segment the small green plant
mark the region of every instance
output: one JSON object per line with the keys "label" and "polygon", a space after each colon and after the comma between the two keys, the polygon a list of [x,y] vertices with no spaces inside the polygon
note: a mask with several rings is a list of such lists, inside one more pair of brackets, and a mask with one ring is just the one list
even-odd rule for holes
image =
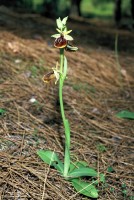
{"label": "small green plant", "polygon": [[132,112],[125,110],[123,110],[119,112],[115,115],[120,118],[121,118],[134,120],[134,112]]}
{"label": "small green plant", "polygon": [[2,108],[0,108],[0,116],[3,116],[6,112],[6,110]]}
{"label": "small green plant", "polygon": [[[52,71],[46,74],[43,78],[44,82],[48,83],[54,80],[56,84],[59,80],[59,97],[61,114],[63,122],[65,133],[65,144],[64,163],[60,160],[56,152],[48,150],[38,150],[37,153],[42,160],[49,165],[54,167],[65,179],[66,180],[70,181],[74,187],[77,191],[77,192],[89,197],[93,198],[97,198],[98,196],[98,192],[96,188],[96,185],[100,182],[105,182],[105,178],[103,174],[100,174],[92,168],[88,167],[87,163],[83,161],[75,162],[71,162],[70,157],[70,125],[68,120],[65,116],[64,110],[63,97],[62,93],[64,82],[66,78],[68,65],[67,64],[67,59],[64,54],[64,50],[69,50],[67,51],[73,52],[78,50],[78,48],[71,45],[68,43],[74,39],[68,34],[70,34],[72,30],[67,30],[66,22],[67,22],[68,17],[65,17],[62,21],[59,17],[56,21],[58,34],[55,34],[51,36],[55,38],[54,45],[54,46],[60,50],[60,69],[58,63],[56,63],[56,67],[51,69],[53,70]],[[91,183],[87,182],[82,179],[82,177],[91,177]]]}
{"label": "small green plant", "polygon": [[107,149],[104,145],[100,143],[100,144],[97,145],[97,150],[102,153],[107,151]]}
{"label": "small green plant", "polygon": [[111,173],[115,172],[114,168],[112,166],[108,166],[107,170],[110,174]]}

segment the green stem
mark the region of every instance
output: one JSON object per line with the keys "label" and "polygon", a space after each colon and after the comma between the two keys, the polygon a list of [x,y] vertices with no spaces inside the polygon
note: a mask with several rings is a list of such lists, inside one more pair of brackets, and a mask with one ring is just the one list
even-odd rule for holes
{"label": "green stem", "polygon": [[64,108],[63,101],[63,94],[62,96],[63,82],[62,78],[64,63],[64,49],[60,49],[60,74],[59,89],[59,95],[60,105],[61,113],[63,122],[64,124],[65,118]]}
{"label": "green stem", "polygon": [[60,50],[60,73],[59,90],[59,94],[60,106],[61,114],[64,126],[65,132],[65,147],[64,164],[64,171],[63,176],[66,177],[67,177],[69,169],[70,163],[70,129],[68,120],[66,119],[64,111],[63,96],[62,92],[63,90],[64,77],[62,77],[66,75],[64,73],[63,75],[64,69],[64,48],[63,48],[61,49]]}

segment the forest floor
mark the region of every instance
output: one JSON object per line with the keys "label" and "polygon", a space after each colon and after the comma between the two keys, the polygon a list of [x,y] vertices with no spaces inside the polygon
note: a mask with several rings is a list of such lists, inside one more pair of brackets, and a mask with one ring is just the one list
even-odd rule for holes
{"label": "forest floor", "polygon": [[[52,70],[51,69],[59,59],[59,51],[53,47],[53,40],[50,36],[55,33],[56,24],[54,20],[49,19],[33,14],[17,14],[1,6],[0,11],[0,107],[1,111],[0,124],[0,200],[39,200],[43,199],[66,200],[83,200],[90,199],[77,193],[69,182],[65,181],[57,172],[44,163],[37,155],[37,150],[42,149],[49,149],[58,153],[62,160],[64,153],[64,132],[60,115],[58,101],[58,85],[50,85],[48,88],[42,80],[43,75]],[[69,28],[73,29],[74,45],[78,46],[79,51],[75,53],[66,52],[69,67],[68,74],[63,91],[65,106],[65,113],[70,122],[71,132],[71,153],[72,161],[83,160],[100,172],[104,173],[106,177],[106,184],[98,184],[99,194],[99,200],[130,200],[134,199],[133,190],[133,171],[134,167],[133,158],[133,145],[134,125],[133,120],[116,118],[116,113],[123,110],[134,111],[134,35],[132,31],[124,30],[118,30],[112,25],[102,22],[71,18],[68,22]],[[115,42],[116,34],[118,34],[118,56],[119,64],[115,53]]]}

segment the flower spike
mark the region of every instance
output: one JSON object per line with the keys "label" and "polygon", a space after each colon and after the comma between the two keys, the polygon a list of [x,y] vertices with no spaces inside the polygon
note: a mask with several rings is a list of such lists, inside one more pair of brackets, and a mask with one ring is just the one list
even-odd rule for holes
{"label": "flower spike", "polygon": [[54,37],[55,39],[54,43],[54,47],[59,48],[65,48],[67,45],[68,41],[72,41],[73,39],[73,37],[69,35],[72,31],[73,30],[67,30],[66,24],[68,17],[65,17],[61,22],[61,20],[59,17],[56,21],[58,29],[57,27],[56,29],[58,33],[59,34],[55,34],[50,37]]}

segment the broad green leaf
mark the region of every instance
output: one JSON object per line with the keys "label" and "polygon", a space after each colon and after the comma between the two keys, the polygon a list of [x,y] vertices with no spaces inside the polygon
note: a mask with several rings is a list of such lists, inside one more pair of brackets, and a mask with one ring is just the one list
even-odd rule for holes
{"label": "broad green leaf", "polygon": [[82,181],[79,179],[73,179],[71,180],[72,184],[78,193],[82,194],[88,197],[94,198],[98,198],[98,192],[94,185],[92,184],[90,184],[86,182]]}
{"label": "broad green leaf", "polygon": [[54,162],[59,160],[57,154],[55,152],[47,150],[46,151],[42,150],[38,150],[40,151],[37,151],[37,153],[43,161],[46,161],[44,162],[50,165]]}
{"label": "broad green leaf", "polygon": [[76,178],[86,176],[97,177],[98,173],[92,168],[88,168],[90,167],[86,168],[88,167],[81,167],[77,169],[75,169],[67,175],[69,176],[67,177],[72,178]]}
{"label": "broad green leaf", "polygon": [[61,20],[60,17],[56,20],[57,26],[60,30],[61,29],[63,28],[63,25]]}
{"label": "broad green leaf", "polygon": [[73,171],[75,169],[82,167],[87,167],[89,165],[84,161],[77,161],[75,162],[70,164],[70,168],[69,173]]}
{"label": "broad green leaf", "polygon": [[130,119],[134,119],[134,112],[130,112],[130,111],[125,110],[123,111],[122,111],[116,114],[117,117],[122,118]]}
{"label": "broad green leaf", "polygon": [[51,35],[51,37],[58,38],[60,37],[60,34],[53,34],[55,35]]}
{"label": "broad green leaf", "polygon": [[68,17],[68,16],[64,18],[63,18],[62,23],[63,25],[67,25],[66,24]]}
{"label": "broad green leaf", "polygon": [[6,113],[6,110],[2,108],[0,108],[0,115],[2,115]]}
{"label": "broad green leaf", "polygon": [[46,151],[42,150],[38,150],[37,153],[39,156],[43,161],[51,166],[52,166],[56,169],[63,174],[63,167],[64,167],[62,162],[59,160],[58,156],[55,152],[47,150]]}
{"label": "broad green leaf", "polygon": [[64,35],[64,38],[69,41],[72,41],[73,39],[73,37],[69,35]]}

